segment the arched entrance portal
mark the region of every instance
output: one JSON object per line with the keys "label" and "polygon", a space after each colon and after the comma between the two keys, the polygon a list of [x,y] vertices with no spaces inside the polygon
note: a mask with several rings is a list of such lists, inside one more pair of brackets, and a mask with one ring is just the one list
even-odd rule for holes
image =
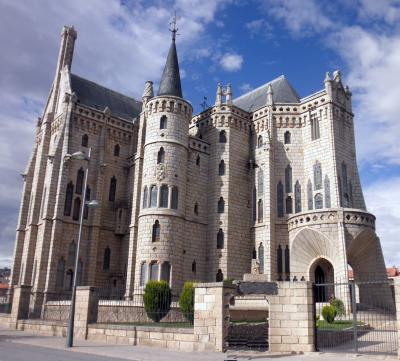
{"label": "arched entrance portal", "polygon": [[329,261],[324,258],[319,258],[311,265],[310,269],[310,273],[309,277],[316,285],[315,302],[328,302],[329,299],[334,289],[334,270],[333,266]]}

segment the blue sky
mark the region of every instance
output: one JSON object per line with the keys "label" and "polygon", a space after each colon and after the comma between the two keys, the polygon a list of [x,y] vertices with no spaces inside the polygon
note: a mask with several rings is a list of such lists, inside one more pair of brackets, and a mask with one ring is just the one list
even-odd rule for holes
{"label": "blue sky", "polygon": [[0,266],[10,265],[22,182],[19,175],[25,168],[33,142],[35,120],[41,114],[54,74],[62,25],[74,25],[78,33],[72,72],[121,92],[140,98],[145,80],[159,81],[170,41],[168,26],[175,9],[179,15],[178,53],[182,72],[184,96],[193,103],[195,111],[199,111],[203,97],[207,96],[209,105],[214,102],[217,81],[232,83],[234,97],[284,74],[302,97],[323,88],[324,72],[341,69],[345,82],[353,92],[358,161],[368,209],[377,215],[377,230],[382,242],[387,265],[400,264],[400,249],[399,245],[400,217],[398,210],[400,203],[400,120],[400,2],[387,0],[320,1],[314,0],[186,0],[164,1],[72,0],[65,2],[46,0],[28,1],[0,0],[0,47],[7,50],[0,58],[0,152]]}

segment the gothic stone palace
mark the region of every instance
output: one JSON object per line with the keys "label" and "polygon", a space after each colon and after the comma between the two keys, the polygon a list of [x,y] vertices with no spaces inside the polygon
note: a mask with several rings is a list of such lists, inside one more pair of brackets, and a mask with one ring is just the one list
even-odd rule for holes
{"label": "gothic stone palace", "polygon": [[[173,289],[179,289],[185,280],[218,281],[225,279],[240,279],[254,267],[268,280],[321,280],[346,279],[349,264],[356,278],[367,272],[385,276],[385,266],[379,239],[375,233],[375,217],[366,211],[356,160],[351,93],[342,83],[339,70],[325,77],[323,89],[301,99],[283,75],[237,98],[233,98],[231,86],[218,85],[215,105],[193,116],[191,103],[183,97],[175,41],[173,37],[157,94],[153,94],[152,81],[146,82],[141,102],[70,73],[77,34],[73,27],[63,27],[55,77],[42,117],[38,119],[33,150],[23,177],[24,185],[16,236],[12,284],[32,285],[33,292],[43,293],[70,290],[74,271],[81,285],[124,287],[128,297],[149,280],[167,280]],[[89,167],[86,200],[97,200],[101,206],[96,209],[85,207],[83,217],[83,235],[77,271],[74,264],[86,166]],[[89,161],[73,159],[68,155],[78,151],[88,152],[92,153]]]}

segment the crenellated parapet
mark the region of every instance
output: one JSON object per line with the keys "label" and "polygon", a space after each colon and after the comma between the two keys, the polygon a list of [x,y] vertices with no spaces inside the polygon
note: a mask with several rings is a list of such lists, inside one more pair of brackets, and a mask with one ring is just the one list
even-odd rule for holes
{"label": "crenellated parapet", "polygon": [[158,113],[173,113],[184,117],[189,123],[192,117],[192,113],[193,109],[189,102],[185,101],[184,99],[173,96],[168,96],[162,95],[164,96],[159,96],[152,99],[146,104],[146,112],[147,116],[155,115]]}

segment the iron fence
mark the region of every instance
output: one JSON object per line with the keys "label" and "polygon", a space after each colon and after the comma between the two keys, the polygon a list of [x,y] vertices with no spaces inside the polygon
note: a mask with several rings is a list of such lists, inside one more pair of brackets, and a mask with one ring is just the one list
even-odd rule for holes
{"label": "iron fence", "polygon": [[31,291],[29,308],[28,319],[41,319],[54,321],[67,322],[69,315],[69,310],[71,298],[71,291],[67,291],[39,292],[35,290]]}
{"label": "iron fence", "polygon": [[10,296],[6,294],[1,296],[0,297],[0,313],[11,313],[11,303]]}
{"label": "iron fence", "polygon": [[316,347],[318,351],[341,352],[353,352],[371,354],[396,354],[398,347],[397,324],[395,302],[391,288],[391,282],[386,279],[373,279],[365,282],[366,276],[362,281],[358,280],[315,283],[314,290],[316,338]]}
{"label": "iron fence", "polygon": [[110,287],[95,288],[95,297],[97,297],[97,323],[120,324],[145,325],[169,327],[193,327],[193,307],[181,309],[179,302],[180,291],[166,289],[160,292],[154,292],[150,293],[143,287],[136,288],[128,296],[124,287]]}

